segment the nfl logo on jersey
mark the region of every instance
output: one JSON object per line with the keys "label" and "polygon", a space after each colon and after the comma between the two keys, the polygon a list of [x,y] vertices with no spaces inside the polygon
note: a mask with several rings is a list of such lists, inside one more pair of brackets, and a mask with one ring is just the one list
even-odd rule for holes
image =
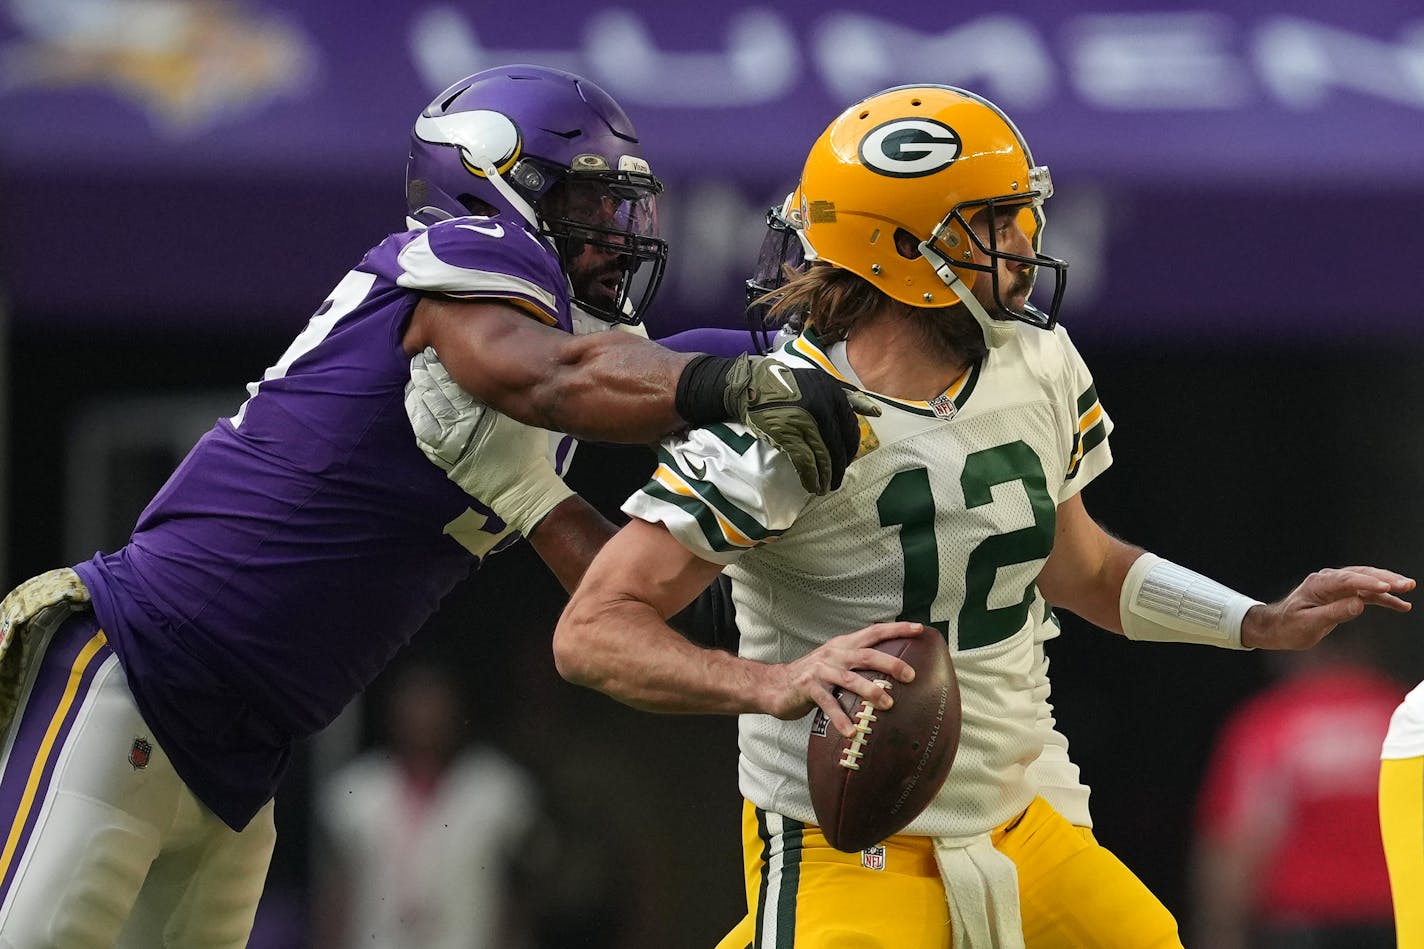
{"label": "nfl logo on jersey", "polygon": [[928,404],[933,410],[937,417],[945,419],[952,419],[957,413],[957,407],[953,400],[944,395],[940,395],[930,400]]}
{"label": "nfl logo on jersey", "polygon": [[864,868],[877,871],[884,871],[886,864],[886,850],[883,844],[861,850],[861,863]]}
{"label": "nfl logo on jersey", "polygon": [[135,738],[132,744],[128,760],[134,770],[141,770],[147,767],[150,761],[152,749],[151,743],[142,738]]}

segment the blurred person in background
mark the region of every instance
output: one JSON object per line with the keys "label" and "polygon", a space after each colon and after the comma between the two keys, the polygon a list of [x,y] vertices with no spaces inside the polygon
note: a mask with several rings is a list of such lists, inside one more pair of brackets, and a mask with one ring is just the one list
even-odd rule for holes
{"label": "blurred person in background", "polygon": [[1413,688],[1393,713],[1382,747],[1379,783],[1379,816],[1392,893],[1398,949],[1424,949],[1424,681]]}
{"label": "blurred person in background", "polygon": [[332,774],[320,791],[316,817],[325,846],[315,866],[319,898],[313,923],[316,949],[349,949],[377,946],[387,949],[528,949],[536,945],[534,895],[540,891],[539,876],[548,875],[552,841],[535,778],[494,746],[471,743],[471,716],[462,689],[446,670],[426,662],[401,669],[381,706],[382,743]]}
{"label": "blurred person in background", "polygon": [[1269,656],[1279,679],[1243,704],[1226,718],[1213,748],[1198,802],[1192,859],[1194,945],[1216,949],[1383,949],[1394,945],[1389,886],[1379,828],[1377,796],[1379,748],[1403,688],[1382,671],[1371,629],[1329,637],[1310,651]]}
{"label": "blurred person in background", "polygon": [[387,237],[344,277],[238,410],[203,436],[142,514],[125,547],[27,581],[0,602],[0,823],[11,828],[0,855],[0,942],[18,949],[174,945],[240,949],[247,939],[274,845],[273,799],[297,742],[327,726],[487,556],[527,536],[567,589],[613,527],[563,486],[571,440],[546,433],[538,470],[487,451],[479,461],[506,489],[501,516],[460,489],[416,447],[404,402],[413,355],[435,346],[460,384],[523,421],[583,438],[644,444],[691,424],[737,419],[783,447],[816,493],[835,486],[856,446],[858,428],[846,390],[813,371],[786,372],[759,359],[679,355],[621,327],[636,327],[660,280],[667,247],[657,233],[656,197],[661,190],[625,112],[596,85],[560,70],[521,66],[486,70],[446,89],[415,121],[407,177],[408,231]]}

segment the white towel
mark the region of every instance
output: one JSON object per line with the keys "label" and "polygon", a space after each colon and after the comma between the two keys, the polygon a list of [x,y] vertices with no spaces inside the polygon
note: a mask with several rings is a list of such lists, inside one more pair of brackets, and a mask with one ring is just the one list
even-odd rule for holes
{"label": "white towel", "polygon": [[988,833],[968,838],[934,838],[936,860],[945,886],[950,915],[954,949],[1024,949],[1019,900],[1017,869],[1012,861],[993,847]]}

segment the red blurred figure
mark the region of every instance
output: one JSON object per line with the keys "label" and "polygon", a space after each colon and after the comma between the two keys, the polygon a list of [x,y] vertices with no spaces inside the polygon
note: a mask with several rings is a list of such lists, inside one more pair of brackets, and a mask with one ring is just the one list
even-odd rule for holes
{"label": "red blurred figure", "polygon": [[1378,821],[1377,795],[1379,746],[1405,689],[1372,664],[1362,635],[1331,637],[1308,652],[1280,654],[1287,662],[1282,679],[1246,702],[1226,720],[1214,748],[1198,804],[1193,873],[1196,937],[1192,944],[1220,949],[1369,949],[1394,946],[1390,891]]}

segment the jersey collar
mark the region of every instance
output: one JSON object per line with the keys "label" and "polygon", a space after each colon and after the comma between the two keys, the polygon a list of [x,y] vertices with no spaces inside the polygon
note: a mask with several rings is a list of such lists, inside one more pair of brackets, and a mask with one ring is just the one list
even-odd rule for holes
{"label": "jersey collar", "polygon": [[964,407],[977,385],[981,374],[983,361],[974,363],[952,383],[942,394],[928,401],[902,399],[863,389],[846,356],[846,348],[844,340],[827,346],[822,343],[812,327],[806,327],[801,334],[784,345],[781,351],[818,367],[840,381],[853,386],[877,401],[913,413],[929,417],[952,418]]}

